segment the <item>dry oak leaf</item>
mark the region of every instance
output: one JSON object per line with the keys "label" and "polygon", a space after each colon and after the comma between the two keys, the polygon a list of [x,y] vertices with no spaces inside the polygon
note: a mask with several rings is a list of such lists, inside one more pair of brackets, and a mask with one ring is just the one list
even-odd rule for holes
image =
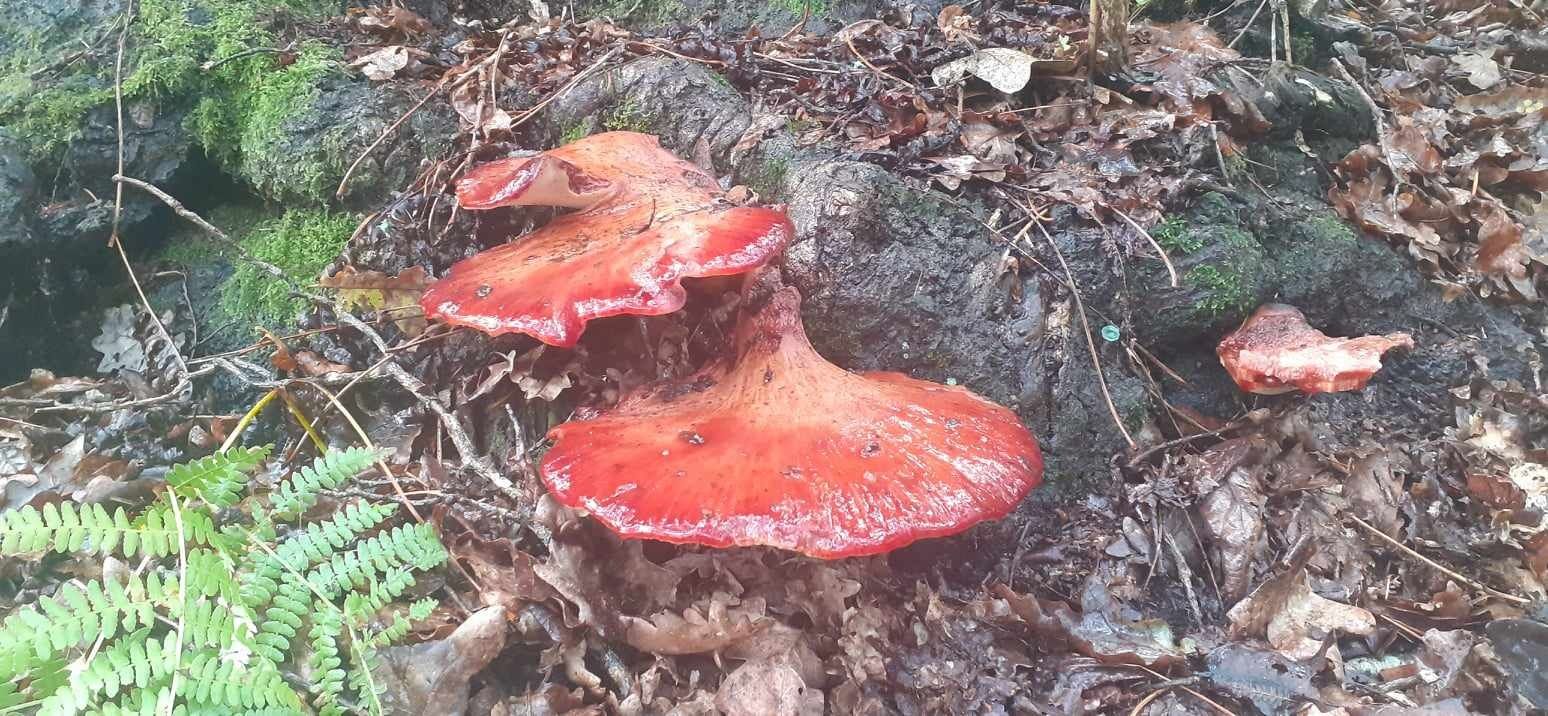
{"label": "dry oak leaf", "polygon": [[762,599],[755,598],[741,601],[727,594],[716,592],[703,607],[690,607],[680,615],[669,612],[661,612],[648,619],[629,616],[620,616],[625,628],[625,641],[636,649],[659,655],[680,655],[718,651],[758,633],[774,621],[765,615],[765,606]]}
{"label": "dry oak leaf", "polygon": [[1266,582],[1227,613],[1235,631],[1241,635],[1265,638],[1271,646],[1291,660],[1300,661],[1311,658],[1318,653],[1324,639],[1337,633],[1368,635],[1375,630],[1375,617],[1365,609],[1333,601],[1316,594],[1311,587],[1305,569],[1295,569]]}

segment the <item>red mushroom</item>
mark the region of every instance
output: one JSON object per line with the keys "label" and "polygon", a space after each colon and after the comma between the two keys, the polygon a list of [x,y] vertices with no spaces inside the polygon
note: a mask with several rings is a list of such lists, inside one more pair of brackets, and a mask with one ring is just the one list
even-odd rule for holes
{"label": "red mushroom", "polygon": [[1223,339],[1217,348],[1217,354],[1227,371],[1242,390],[1265,395],[1278,394],[1298,390],[1308,393],[1340,392],[1361,389],[1382,366],[1381,356],[1393,347],[1413,348],[1413,339],[1405,333],[1349,338],[1332,338],[1311,327],[1298,309],[1284,304],[1267,304],[1262,306],[1234,332]]}
{"label": "red mushroom", "polygon": [[554,444],[541,463],[541,477],[562,504],[585,509],[623,536],[723,547],[764,544],[827,559],[881,553],[923,538],[955,534],[983,520],[1003,518],[1041,480],[1042,460],[1037,443],[1012,412],[964,389],[917,380],[898,373],[852,374],[824,360],[809,344],[799,318],[799,293],[786,287],[744,313],[738,325],[735,358],[683,379],[660,383],[625,397],[614,409],[596,418],[565,423],[549,432]]}
{"label": "red mushroom", "polygon": [[784,212],[766,208],[732,206],[723,199],[713,176],[663,150],[654,136],[628,132],[610,132],[592,136],[534,157],[502,160],[475,167],[456,185],[459,204],[470,209],[542,205],[575,209],[517,241],[484,252],[458,263],[425,293],[420,303],[429,317],[498,334],[519,331],[554,346],[573,346],[590,319],[623,314],[660,315],[682,308],[686,298],[681,278],[741,274],[765,263],[782,249],[794,230]]}

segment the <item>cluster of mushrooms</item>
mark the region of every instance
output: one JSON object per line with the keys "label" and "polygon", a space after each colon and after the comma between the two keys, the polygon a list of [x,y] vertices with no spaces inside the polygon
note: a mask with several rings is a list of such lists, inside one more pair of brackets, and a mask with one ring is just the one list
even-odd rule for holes
{"label": "cluster of mushrooms", "polygon": [[420,301],[428,317],[494,334],[522,333],[557,347],[573,347],[590,320],[614,315],[662,315],[678,310],[688,301],[682,279],[745,274],[733,354],[686,378],[658,382],[627,394],[609,412],[553,427],[539,475],[560,503],[584,510],[623,536],[716,546],[772,546],[824,558],[879,554],[924,538],[948,535],[1008,514],[1041,479],[1044,466],[1037,442],[1011,411],[965,390],[886,372],[853,374],[826,361],[810,345],[802,325],[798,292],[780,285],[777,270],[757,270],[778,256],[795,231],[783,210],[730,204],[707,172],[663,150],[653,135],[608,131],[532,157],[499,160],[476,167],[457,183],[458,202],[467,209],[546,205],[573,209],[522,238],[457,263]]}
{"label": "cluster of mushrooms", "polygon": [[[764,545],[826,559],[874,554],[1006,516],[1043,477],[1039,444],[1011,411],[959,387],[936,384],[889,372],[853,374],[827,362],[811,347],[801,323],[799,293],[780,284],[777,269],[759,270],[782,253],[795,228],[778,208],[732,205],[708,172],[663,150],[653,135],[609,131],[533,156],[498,160],[475,167],[456,184],[459,205],[477,211],[517,205],[572,209],[524,237],[457,263],[421,297],[427,317],[495,334],[522,333],[556,347],[574,347],[589,320],[618,315],[661,315],[680,310],[688,300],[682,279],[745,274],[733,354],[686,378],[663,381],[628,393],[609,412],[554,427],[540,476],[561,504],[585,510],[622,536],[722,547]],[[1291,306],[1266,304],[1217,347],[1220,360],[1242,390],[1263,394],[1357,390],[1379,369],[1384,351],[1413,345],[1407,334],[1333,339],[1316,330]]]}

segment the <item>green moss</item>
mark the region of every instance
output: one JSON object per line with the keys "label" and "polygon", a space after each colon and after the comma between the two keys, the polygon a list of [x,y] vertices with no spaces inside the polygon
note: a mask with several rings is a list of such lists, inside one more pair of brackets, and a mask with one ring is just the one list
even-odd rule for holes
{"label": "green moss", "polygon": [[813,16],[817,16],[825,14],[828,9],[826,0],[775,0],[775,3],[783,7],[794,15],[801,15],[808,12]]}
{"label": "green moss", "polygon": [[1352,227],[1336,216],[1330,213],[1316,213],[1304,219],[1301,223],[1302,233],[1314,242],[1356,243],[1358,239]]}
{"label": "green moss", "polygon": [[606,16],[619,21],[625,20],[646,25],[659,25],[671,22],[682,16],[686,8],[680,0],[607,0],[596,5],[596,9],[592,14],[598,16]]}
{"label": "green moss", "polygon": [[[319,43],[300,43],[293,62],[281,63],[277,52],[241,53],[284,45],[268,28],[271,17],[281,13],[317,18],[335,9],[320,0],[143,0],[137,3],[128,41],[122,87],[126,102],[149,102],[163,107],[196,106],[190,121],[201,144],[212,155],[231,161],[245,153],[259,153],[285,116],[303,109],[320,76],[336,66],[337,52]],[[70,50],[76,28],[68,28],[69,41],[61,45],[45,37],[27,38],[35,52],[16,52],[0,61],[0,123],[11,127],[27,140],[36,161],[52,156],[77,135],[88,110],[113,103],[114,66],[111,37],[103,42],[95,61],[70,62],[62,73],[40,72]]]}
{"label": "green moss", "polygon": [[789,168],[787,160],[780,158],[772,158],[752,163],[752,169],[743,176],[743,182],[766,200],[779,195],[782,191],[785,178]]}
{"label": "green moss", "polygon": [[1209,317],[1217,317],[1249,308],[1254,296],[1247,287],[1243,276],[1238,272],[1228,267],[1207,264],[1191,269],[1185,276],[1186,282],[1203,291],[1204,297],[1197,302],[1197,309]]}
{"label": "green moss", "polygon": [[1151,229],[1150,233],[1162,247],[1170,252],[1185,254],[1191,254],[1201,249],[1204,244],[1203,239],[1190,231],[1187,220],[1180,216],[1173,215],[1166,218],[1159,224]]}
{"label": "green moss", "polygon": [[585,125],[576,125],[567,129],[560,137],[560,145],[568,144],[579,140],[589,135]]}
{"label": "green moss", "polygon": [[[313,283],[323,268],[339,254],[356,225],[357,217],[320,210],[290,210],[277,219],[260,223],[239,239],[240,243],[256,257],[279,267],[303,285]],[[290,322],[305,306],[304,300],[290,297],[287,287],[281,282],[249,264],[238,262],[232,275],[222,286],[219,301],[223,310],[230,314],[256,323],[274,326]]]}
{"label": "green moss", "polygon": [[[194,269],[219,261],[228,261],[224,246],[201,231],[190,226],[172,236],[155,255],[156,259],[178,265],[186,269]],[[224,204],[205,213],[210,222],[235,237],[245,237],[266,220],[272,218],[272,214],[258,204]]]}
{"label": "green moss", "polygon": [[631,101],[622,103],[609,110],[602,120],[603,127],[610,131],[624,131],[649,132],[652,121],[652,115],[648,110]]}

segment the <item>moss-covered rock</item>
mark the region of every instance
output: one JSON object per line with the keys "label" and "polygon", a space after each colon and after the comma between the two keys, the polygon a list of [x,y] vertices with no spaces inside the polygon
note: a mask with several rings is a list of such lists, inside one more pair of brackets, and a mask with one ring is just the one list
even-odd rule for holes
{"label": "moss-covered rock", "polygon": [[[284,109],[281,120],[271,128],[250,126],[235,168],[237,174],[266,197],[288,203],[301,203],[319,206],[329,202],[348,167],[393,123],[406,113],[420,98],[397,86],[372,86],[334,72],[324,75],[305,97],[297,99],[301,106]],[[384,202],[391,193],[407,185],[422,168],[422,162],[446,153],[457,131],[456,117],[445,103],[423,106],[357,166],[341,199],[348,206],[361,209]]]}
{"label": "moss-covered rock", "polygon": [[[254,266],[228,254],[224,246],[191,228],[177,232],[157,255],[158,259],[181,268],[202,294],[214,300],[204,302],[202,321],[208,325],[234,327],[231,334],[238,343],[252,337],[251,326],[282,328],[292,324],[297,315],[307,307],[303,299],[291,297],[287,286]],[[314,209],[292,209],[276,218],[259,204],[224,205],[210,212],[210,220],[227,228],[229,234],[253,256],[279,267],[302,286],[314,285],[323,269],[337,257],[359,220],[353,215]]]}
{"label": "moss-covered rock", "polygon": [[1237,324],[1272,291],[1271,264],[1261,243],[1245,228],[1224,196],[1209,194],[1188,212],[1167,218],[1152,235],[1167,252],[1179,275],[1179,287],[1171,288],[1169,276],[1160,262],[1141,259],[1134,269],[1139,289],[1131,295],[1136,304],[1134,330],[1147,341],[1160,344],[1189,341],[1197,336]]}
{"label": "moss-covered rock", "polygon": [[[340,252],[358,222],[358,217],[324,210],[289,210],[278,218],[261,221],[237,239],[255,257],[279,267],[303,286],[314,284],[320,273]],[[258,324],[273,326],[290,324],[306,306],[304,299],[291,297],[288,287],[249,263],[237,262],[231,277],[221,285],[219,303],[231,315]]]}
{"label": "moss-covered rock", "polygon": [[[581,0],[574,3],[577,14],[583,18],[607,16],[632,28],[654,30],[701,21],[711,21],[724,33],[733,35],[752,27],[758,27],[766,33],[782,33],[805,19],[807,30],[814,32],[833,32],[849,22],[868,17],[876,17],[897,5],[883,0]],[[932,2],[912,3],[919,11],[933,17],[945,3],[936,0]]]}

